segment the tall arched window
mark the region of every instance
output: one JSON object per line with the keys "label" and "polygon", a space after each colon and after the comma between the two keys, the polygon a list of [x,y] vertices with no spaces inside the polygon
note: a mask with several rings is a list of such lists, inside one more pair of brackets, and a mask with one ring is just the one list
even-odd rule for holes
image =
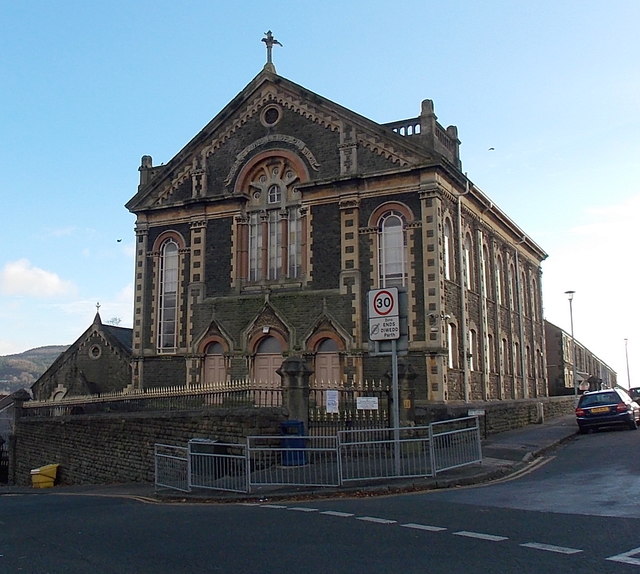
{"label": "tall arched window", "polygon": [[494,338],[492,334],[487,334],[487,342],[488,364],[488,368],[489,372],[496,372],[495,347],[495,343]]}
{"label": "tall arched window", "polygon": [[511,361],[511,354],[508,343],[507,339],[502,339],[500,349],[501,359],[501,363],[503,367],[503,372],[506,374],[512,374]]}
{"label": "tall arched window", "polygon": [[520,275],[520,290],[522,298],[522,307],[521,311],[523,315],[530,315],[530,293],[528,287],[528,283],[526,279],[525,271],[522,271]]}
{"label": "tall arched window", "polygon": [[501,256],[499,254],[496,258],[495,274],[496,290],[496,297],[499,304],[503,304],[504,284],[503,261]]}
{"label": "tall arched window", "polygon": [[487,244],[483,244],[482,249],[481,273],[482,279],[482,293],[485,298],[492,298],[493,294],[491,282],[491,275],[489,267],[489,252]]}
{"label": "tall arched window", "polygon": [[537,319],[538,315],[538,300],[537,283],[535,278],[532,275],[529,288],[530,290],[530,315],[533,319]]}
{"label": "tall arched window", "polygon": [[162,245],[160,251],[159,315],[158,330],[158,348],[160,352],[174,352],[177,346],[177,316],[178,282],[179,263],[178,244],[172,239],[167,239]]}
{"label": "tall arched window", "polygon": [[478,370],[479,365],[478,346],[478,340],[476,331],[470,328],[469,333],[469,347],[468,351],[469,357],[469,370]]}
{"label": "tall arched window", "polygon": [[381,217],[379,227],[379,279],[381,287],[395,287],[404,286],[406,282],[406,243],[404,227],[404,219],[400,213],[392,210],[386,213]]}
{"label": "tall arched window", "polygon": [[514,265],[510,263],[508,272],[509,292],[510,308],[515,311],[517,308],[517,304],[516,299],[517,295],[516,280],[516,275]]}
{"label": "tall arched window", "polygon": [[453,246],[453,240],[452,229],[450,221],[447,219],[444,223],[443,248],[444,278],[451,281],[453,278],[453,255],[454,251]]}
{"label": "tall arched window", "polygon": [[474,276],[473,253],[473,247],[471,235],[467,234],[464,240],[463,253],[464,261],[465,285],[467,289],[472,290],[474,287]]}
{"label": "tall arched window", "polygon": [[302,274],[302,256],[303,244],[302,221],[300,214],[300,195],[296,188],[301,179],[299,174],[300,168],[295,158],[276,155],[264,158],[247,170],[241,192],[248,194],[247,217],[248,231],[246,237],[248,254],[245,262],[240,264],[249,282],[274,281],[299,278]]}
{"label": "tall arched window", "polygon": [[458,368],[458,338],[456,325],[452,323],[449,323],[447,332],[448,338],[448,368]]}

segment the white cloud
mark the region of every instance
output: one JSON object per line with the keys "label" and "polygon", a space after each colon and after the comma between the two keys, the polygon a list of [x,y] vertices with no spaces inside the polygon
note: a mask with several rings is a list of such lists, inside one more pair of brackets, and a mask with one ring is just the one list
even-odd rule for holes
{"label": "white cloud", "polygon": [[74,295],[76,291],[76,287],[72,282],[63,280],[55,273],[41,269],[32,265],[26,258],[11,262],[8,262],[0,272],[0,292],[6,295],[13,295],[43,298]]}

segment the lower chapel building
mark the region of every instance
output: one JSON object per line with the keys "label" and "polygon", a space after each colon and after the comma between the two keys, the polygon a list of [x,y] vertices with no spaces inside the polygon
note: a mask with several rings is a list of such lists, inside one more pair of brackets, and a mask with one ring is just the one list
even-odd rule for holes
{"label": "lower chapel building", "polygon": [[465,176],[461,169],[457,128],[439,125],[431,100],[424,100],[418,117],[386,124],[376,123],[278,75],[271,62],[168,163],[155,167],[149,155],[142,158],[138,191],[126,206],[136,217],[135,298],[132,349],[132,385],[138,388],[198,384],[249,378],[265,384],[279,383],[278,369],[287,356],[303,356],[316,381],[331,384],[383,378],[390,370],[390,357],[373,355],[369,335],[367,295],[370,290],[393,287],[406,291],[408,346],[403,368],[415,374],[416,398],[438,401],[513,399],[547,395],[540,264],[547,254]]}

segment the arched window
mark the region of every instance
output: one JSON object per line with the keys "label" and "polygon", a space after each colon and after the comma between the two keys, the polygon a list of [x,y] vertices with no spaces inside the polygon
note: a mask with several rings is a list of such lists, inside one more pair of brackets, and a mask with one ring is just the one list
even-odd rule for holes
{"label": "arched window", "polygon": [[503,366],[503,372],[506,374],[512,374],[511,365],[511,354],[509,348],[507,339],[502,339],[500,349],[501,358],[501,362]]}
{"label": "arched window", "polygon": [[503,261],[501,256],[499,254],[496,258],[495,274],[496,292],[496,297],[499,304],[503,304],[504,284]]}
{"label": "arched window", "polygon": [[274,281],[299,278],[302,274],[302,251],[303,247],[302,220],[300,214],[300,195],[295,186],[300,182],[299,167],[295,158],[284,156],[268,156],[246,170],[241,190],[249,196],[247,207],[247,217],[248,231],[246,237],[248,255],[240,265],[249,282]]}
{"label": "arched window", "polygon": [[473,247],[471,235],[467,234],[464,240],[463,254],[464,260],[465,285],[468,290],[473,290],[474,286],[474,276],[473,253]]}
{"label": "arched window", "polygon": [[161,245],[160,252],[159,311],[158,334],[158,348],[160,352],[175,352],[177,345],[177,320],[178,286],[179,259],[178,244],[172,239],[168,239]]}
{"label": "arched window", "polygon": [[531,277],[530,285],[529,290],[530,288],[530,315],[533,319],[537,319],[538,315],[538,300],[537,283],[535,277]]}
{"label": "arched window", "polygon": [[453,255],[454,251],[453,244],[453,238],[452,229],[450,221],[447,218],[444,223],[443,248],[444,270],[444,278],[448,280],[453,280],[453,271],[454,267],[453,262]]}
{"label": "arched window", "polygon": [[481,272],[482,280],[482,293],[485,298],[493,298],[493,292],[491,282],[491,276],[489,264],[489,250],[487,245],[483,243],[482,250]]}
{"label": "arched window", "polygon": [[522,271],[520,275],[520,291],[522,295],[522,307],[521,311],[523,315],[530,315],[530,293],[528,287],[528,283],[526,279],[525,271]]}
{"label": "arched window", "polygon": [[488,362],[489,372],[496,372],[495,347],[495,343],[494,338],[492,334],[487,334],[487,344]]}
{"label": "arched window", "polygon": [[404,286],[406,282],[406,241],[404,227],[404,219],[400,213],[392,210],[386,213],[381,217],[379,225],[379,275],[380,287],[395,287]]}
{"label": "arched window", "polygon": [[516,275],[514,265],[510,263],[508,272],[509,290],[509,295],[510,307],[513,311],[517,309],[516,296],[517,298]]}
{"label": "arched window", "polygon": [[452,323],[448,323],[448,368],[458,368],[458,338],[456,325]]}
{"label": "arched window", "polygon": [[469,333],[469,347],[468,351],[469,357],[469,370],[478,370],[479,364],[478,350],[477,337],[476,331],[470,328]]}

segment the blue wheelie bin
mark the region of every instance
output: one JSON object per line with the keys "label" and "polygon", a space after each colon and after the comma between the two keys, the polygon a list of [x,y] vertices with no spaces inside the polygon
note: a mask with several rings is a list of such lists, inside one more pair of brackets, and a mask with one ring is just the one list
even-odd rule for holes
{"label": "blue wheelie bin", "polygon": [[308,464],[305,450],[304,424],[302,421],[292,420],[281,422],[280,429],[282,437],[281,441],[282,453],[282,466],[300,466]]}

